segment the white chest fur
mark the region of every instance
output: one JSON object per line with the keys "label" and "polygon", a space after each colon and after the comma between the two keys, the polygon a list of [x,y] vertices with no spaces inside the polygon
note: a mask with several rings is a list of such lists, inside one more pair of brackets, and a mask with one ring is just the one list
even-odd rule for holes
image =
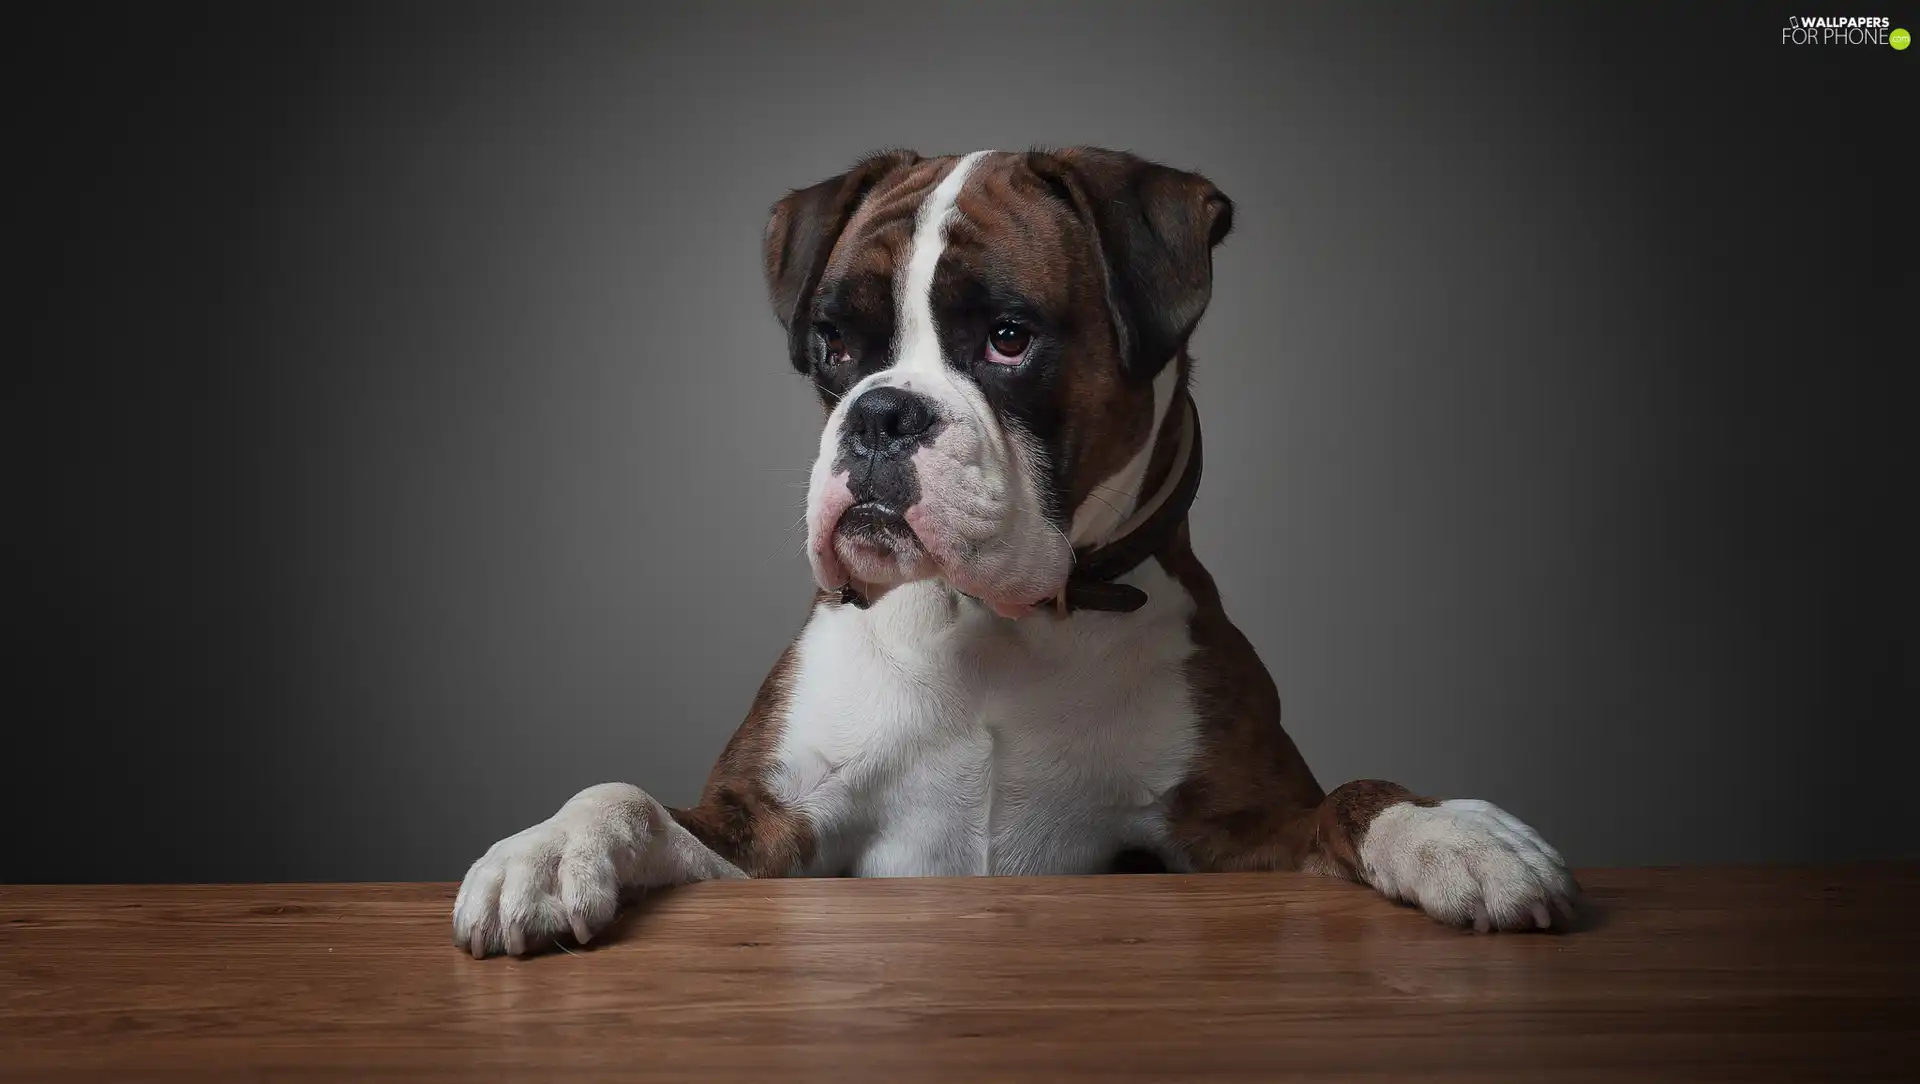
{"label": "white chest fur", "polygon": [[1134,614],[1082,612],[1063,622],[1042,614],[1010,622],[929,582],[894,589],[866,611],[841,606],[818,611],[800,639],[775,785],[783,800],[808,815],[819,847],[808,873],[880,876],[1095,872],[1123,847],[1154,847],[1163,837],[1162,798],[1187,775],[1197,736],[1183,665],[1193,650],[1187,626],[1192,598],[1151,560],[1124,580],[1147,591],[1150,602]]}

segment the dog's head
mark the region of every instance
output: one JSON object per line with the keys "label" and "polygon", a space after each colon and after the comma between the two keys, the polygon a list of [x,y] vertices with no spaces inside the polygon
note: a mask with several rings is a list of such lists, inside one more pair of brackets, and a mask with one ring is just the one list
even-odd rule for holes
{"label": "dog's head", "polygon": [[1060,152],[984,152],[936,159],[897,151],[869,157],[839,176],[794,192],[775,204],[765,235],[766,271],[775,311],[787,329],[792,363],[814,383],[828,412],[808,495],[808,553],[817,582],[829,590],[852,583],[869,595],[899,583],[934,576],[1012,616],[1054,595],[1066,581],[1076,548],[1105,542],[1139,502],[1168,406],[1184,388],[1184,346],[1211,298],[1212,250],[1231,228],[1231,202],[1206,179],[1118,152],[1080,147]]}

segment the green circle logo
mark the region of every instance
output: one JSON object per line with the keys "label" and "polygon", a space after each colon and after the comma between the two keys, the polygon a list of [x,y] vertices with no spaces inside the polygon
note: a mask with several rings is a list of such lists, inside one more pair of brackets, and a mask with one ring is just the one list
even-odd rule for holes
{"label": "green circle logo", "polygon": [[1889,36],[1889,41],[1894,50],[1905,50],[1909,46],[1911,38],[1909,32],[1904,29],[1894,29]]}

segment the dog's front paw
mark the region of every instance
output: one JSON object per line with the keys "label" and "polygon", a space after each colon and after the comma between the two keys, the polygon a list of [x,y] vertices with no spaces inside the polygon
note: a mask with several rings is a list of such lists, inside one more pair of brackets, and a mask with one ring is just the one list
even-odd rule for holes
{"label": "dog's front paw", "polygon": [[1571,925],[1578,888],[1558,853],[1530,827],[1489,802],[1460,799],[1429,805],[1400,803],[1381,811],[1370,824],[1360,846],[1361,865],[1368,882],[1385,896],[1418,905],[1439,922],[1473,926],[1476,930],[1546,928],[1557,922]]}
{"label": "dog's front paw", "polygon": [[582,944],[606,927],[617,913],[621,888],[632,881],[659,828],[658,803],[631,785],[609,784],[584,790],[550,819],[496,843],[468,871],[454,904],[454,941],[478,958],[503,951],[516,956],[570,932]]}

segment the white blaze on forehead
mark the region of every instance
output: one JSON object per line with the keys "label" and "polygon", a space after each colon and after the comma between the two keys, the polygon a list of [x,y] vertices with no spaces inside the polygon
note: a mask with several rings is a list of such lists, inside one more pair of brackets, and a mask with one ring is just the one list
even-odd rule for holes
{"label": "white blaze on forehead", "polygon": [[993,152],[982,150],[963,156],[921,204],[904,276],[896,284],[898,343],[896,369],[902,372],[944,373],[945,368],[932,311],[931,294],[934,278],[946,241],[945,228],[970,171],[980,159]]}

